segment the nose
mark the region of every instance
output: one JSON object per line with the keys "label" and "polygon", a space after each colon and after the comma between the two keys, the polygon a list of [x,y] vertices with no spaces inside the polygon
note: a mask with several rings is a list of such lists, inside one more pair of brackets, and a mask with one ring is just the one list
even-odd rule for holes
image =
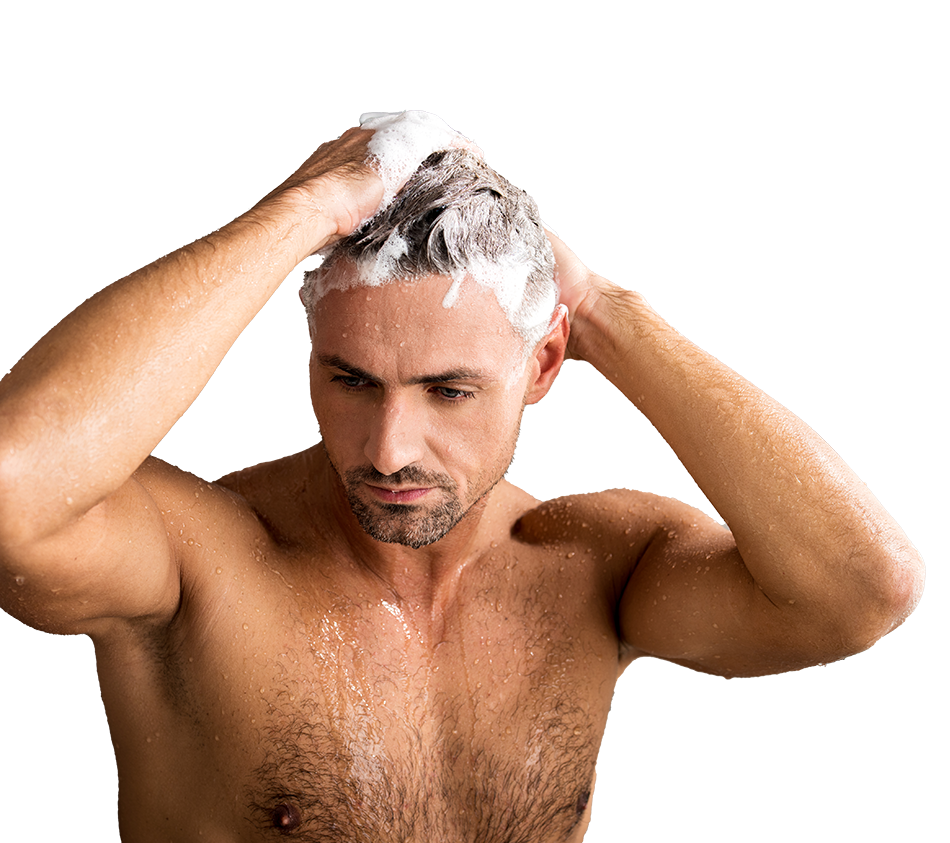
{"label": "nose", "polygon": [[392,399],[385,402],[377,409],[364,450],[364,454],[381,474],[390,475],[411,464],[420,462],[423,455],[423,421],[415,417],[408,402]]}

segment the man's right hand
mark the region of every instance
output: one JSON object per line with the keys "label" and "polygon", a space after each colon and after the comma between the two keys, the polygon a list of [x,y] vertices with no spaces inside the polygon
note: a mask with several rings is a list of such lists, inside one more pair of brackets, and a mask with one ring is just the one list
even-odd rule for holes
{"label": "man's right hand", "polygon": [[319,217],[330,223],[329,229],[322,227],[314,232],[311,253],[323,248],[348,235],[378,210],[383,194],[383,183],[379,176],[367,163],[369,156],[367,145],[374,133],[369,130],[351,127],[337,139],[323,144],[283,183],[258,203],[252,211],[263,209],[272,203],[303,202],[303,207],[312,209],[313,218]]}

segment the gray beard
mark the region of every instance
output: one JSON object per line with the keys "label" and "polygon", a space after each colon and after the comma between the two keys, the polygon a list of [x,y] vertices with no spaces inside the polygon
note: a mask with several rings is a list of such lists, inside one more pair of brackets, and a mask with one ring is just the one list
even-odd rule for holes
{"label": "gray beard", "polygon": [[421,507],[409,505],[378,503],[371,506],[347,492],[347,496],[352,510],[360,525],[367,534],[378,541],[403,545],[416,549],[432,544],[442,538],[464,517],[465,513],[456,497],[441,503],[433,510],[423,511]]}
{"label": "gray beard", "polygon": [[[515,445],[520,427],[520,423],[505,468],[484,492],[466,508],[458,497],[456,484],[449,476],[426,471],[414,465],[409,465],[390,475],[383,475],[371,466],[352,469],[342,475],[335,465],[325,449],[329,464],[340,480],[352,511],[361,527],[370,537],[381,542],[398,544],[418,549],[440,540],[462,520],[474,506],[493,490],[505,475],[513,460]],[[427,510],[422,506],[411,504],[394,504],[377,501],[366,503],[355,492],[364,482],[437,488],[441,490],[444,499],[434,508]]]}
{"label": "gray beard", "polygon": [[[418,549],[441,539],[463,518],[466,512],[456,494],[454,481],[447,477],[429,473],[413,466],[408,466],[392,475],[383,475],[371,467],[352,469],[341,478],[350,507],[362,529],[372,538],[382,542],[399,544]],[[364,482],[400,485],[408,484],[437,488],[447,497],[432,509],[413,504],[398,504],[379,502],[367,503],[354,492]]]}

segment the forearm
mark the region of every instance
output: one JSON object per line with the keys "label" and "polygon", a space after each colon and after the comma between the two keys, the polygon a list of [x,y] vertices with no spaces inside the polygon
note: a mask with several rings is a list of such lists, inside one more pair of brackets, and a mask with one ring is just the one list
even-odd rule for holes
{"label": "forearm", "polygon": [[593,306],[575,315],[575,353],[592,363],[634,402],[662,434],[732,531],[741,557],[759,586],[775,603],[824,602],[828,608],[879,595],[885,602],[916,583],[916,554],[899,527],[837,454],[799,418],[674,330],[635,293],[604,285]]}
{"label": "forearm", "polygon": [[0,384],[0,453],[3,457],[0,490],[4,524],[28,536],[48,534],[120,488],[196,398],[234,341],[294,266],[311,251],[314,240],[326,236],[313,216],[303,224],[300,215],[285,201],[278,206],[259,207],[215,233],[161,259],[101,291],[56,326],[20,362]]}

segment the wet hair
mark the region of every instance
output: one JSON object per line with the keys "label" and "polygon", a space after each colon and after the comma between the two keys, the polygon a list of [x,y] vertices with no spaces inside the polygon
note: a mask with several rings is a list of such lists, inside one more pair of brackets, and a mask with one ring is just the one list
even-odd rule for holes
{"label": "wet hair", "polygon": [[[436,275],[451,277],[455,282],[443,305],[450,307],[461,283],[470,278],[492,289],[512,325],[531,349],[545,336],[558,301],[553,254],[533,199],[469,151],[456,149],[431,153],[390,204],[361,227],[326,250],[322,266],[306,274],[300,297],[309,312],[328,290],[354,285],[375,285]],[[334,267],[342,261],[350,262],[358,271],[333,275]]]}

